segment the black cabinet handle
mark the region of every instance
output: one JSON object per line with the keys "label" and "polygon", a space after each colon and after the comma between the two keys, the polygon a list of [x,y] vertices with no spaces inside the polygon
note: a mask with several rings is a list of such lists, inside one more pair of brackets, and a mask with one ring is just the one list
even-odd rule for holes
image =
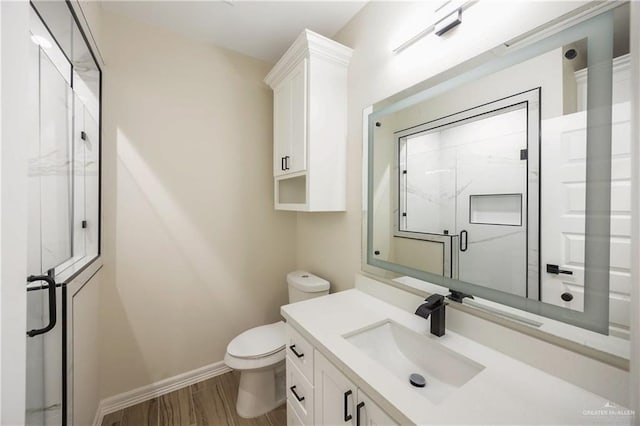
{"label": "black cabinet handle", "polygon": [[461,253],[462,252],[466,252],[468,247],[468,233],[465,229],[460,232],[460,242],[459,244]]}
{"label": "black cabinet handle", "polygon": [[290,169],[289,164],[289,162],[290,156],[285,156],[284,158],[285,162],[284,160],[285,167],[284,170],[288,170]]}
{"label": "black cabinet handle", "polygon": [[297,358],[301,358],[304,357],[304,353],[298,353],[295,348],[296,347],[295,343],[294,345],[290,345],[289,348],[296,356]]}
{"label": "black cabinet handle", "polygon": [[564,270],[560,269],[558,265],[552,264],[547,264],[546,267],[546,271],[547,273],[556,274],[562,274],[573,275],[573,272],[569,270]]}
{"label": "black cabinet handle", "polygon": [[352,419],[352,415],[350,414],[348,414],[348,397],[353,393],[351,392],[353,391],[349,390],[344,393],[344,421],[346,422]]}
{"label": "black cabinet handle", "polygon": [[356,426],[360,426],[361,413],[361,409],[365,406],[365,403],[363,402],[359,402],[361,403],[357,404],[356,411]]}
{"label": "black cabinet handle", "polygon": [[47,281],[49,309],[49,321],[48,325],[40,329],[34,329],[27,332],[27,336],[32,337],[46,333],[55,327],[57,319],[57,313],[56,309],[57,305],[56,300],[56,284],[54,278],[54,270],[50,268],[48,275],[34,276],[32,275],[27,278],[27,282],[30,283],[38,281]]}
{"label": "black cabinet handle", "polygon": [[281,170],[284,171],[285,169],[285,157],[281,157]]}
{"label": "black cabinet handle", "polygon": [[305,398],[304,396],[300,397],[295,390],[296,388],[295,384],[294,386],[290,387],[290,389],[293,394],[297,400],[297,401],[302,402]]}

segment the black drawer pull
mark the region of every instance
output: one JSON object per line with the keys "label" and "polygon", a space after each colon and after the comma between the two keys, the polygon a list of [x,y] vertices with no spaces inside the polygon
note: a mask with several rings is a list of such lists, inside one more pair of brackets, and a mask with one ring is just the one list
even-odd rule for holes
{"label": "black drawer pull", "polygon": [[289,346],[290,350],[295,354],[297,358],[301,358],[304,357],[304,353],[298,353],[295,348],[297,346],[294,344]]}
{"label": "black drawer pull", "polygon": [[296,388],[295,384],[294,386],[290,387],[290,389],[293,394],[297,400],[297,401],[302,402],[305,398],[304,396],[300,397],[295,390]]}
{"label": "black drawer pull", "polygon": [[361,410],[365,405],[365,403],[363,402],[359,402],[361,403],[357,404],[356,411],[356,426],[360,426],[361,414]]}
{"label": "black drawer pull", "polygon": [[344,421],[346,422],[352,419],[352,415],[350,414],[348,414],[348,397],[353,393],[351,392],[353,391],[349,390],[344,393]]}

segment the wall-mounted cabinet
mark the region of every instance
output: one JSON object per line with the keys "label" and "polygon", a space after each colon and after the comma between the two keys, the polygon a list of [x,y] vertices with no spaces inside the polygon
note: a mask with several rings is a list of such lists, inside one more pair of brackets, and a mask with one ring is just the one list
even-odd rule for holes
{"label": "wall-mounted cabinet", "polygon": [[279,210],[314,211],[344,211],[346,207],[346,145],[347,123],[347,70],[352,50],[338,43],[305,29],[266,77],[265,82],[274,90],[274,182],[275,208]]}

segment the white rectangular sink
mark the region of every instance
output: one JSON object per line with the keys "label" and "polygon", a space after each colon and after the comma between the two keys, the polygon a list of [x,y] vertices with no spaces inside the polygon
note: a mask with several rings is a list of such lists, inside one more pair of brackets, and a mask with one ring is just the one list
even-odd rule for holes
{"label": "white rectangular sink", "polygon": [[[387,320],[342,336],[348,341],[397,378],[405,382],[407,387],[412,389],[436,405],[441,402],[483,370],[483,366],[470,359],[447,348],[432,338],[415,332],[390,320]],[[415,373],[422,375],[426,381],[426,385],[420,388],[410,384],[409,377]]]}

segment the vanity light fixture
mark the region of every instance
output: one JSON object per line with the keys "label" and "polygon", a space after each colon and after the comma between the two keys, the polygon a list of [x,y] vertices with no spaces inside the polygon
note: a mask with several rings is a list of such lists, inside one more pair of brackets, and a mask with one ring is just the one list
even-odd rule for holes
{"label": "vanity light fixture", "polygon": [[461,9],[458,9],[440,21],[434,24],[434,32],[437,36],[441,36],[453,28],[461,23],[462,16]]}
{"label": "vanity light fixture", "polygon": [[441,36],[462,22],[462,12],[480,0],[449,0],[437,7],[433,19],[433,23],[393,49],[393,52],[397,54],[404,50],[428,35],[433,32],[438,36]]}

